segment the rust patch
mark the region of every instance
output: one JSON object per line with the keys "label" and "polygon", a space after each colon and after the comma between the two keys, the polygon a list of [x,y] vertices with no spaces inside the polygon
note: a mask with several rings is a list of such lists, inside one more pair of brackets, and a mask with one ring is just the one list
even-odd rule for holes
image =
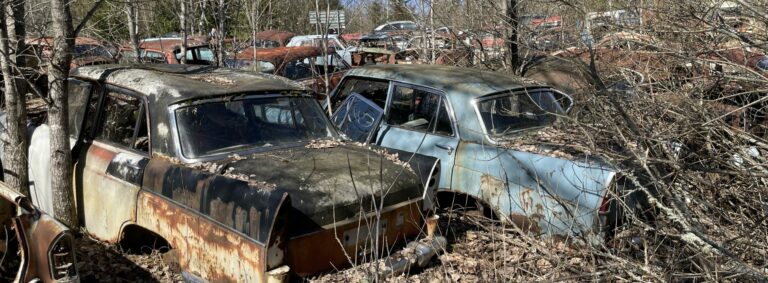
{"label": "rust patch", "polygon": [[480,181],[481,194],[485,201],[491,204],[494,204],[496,199],[503,194],[507,187],[504,181],[493,176],[488,174],[482,174]]}
{"label": "rust patch", "polygon": [[264,282],[266,269],[265,246],[227,229],[205,217],[173,204],[159,196],[146,192],[139,195],[139,213],[137,217],[138,224],[164,237],[179,254],[179,263],[182,269],[196,274],[213,282]]}
{"label": "rust patch", "polygon": [[528,217],[524,215],[514,213],[509,215],[509,219],[511,223],[524,232],[540,233],[540,228],[537,222]]}

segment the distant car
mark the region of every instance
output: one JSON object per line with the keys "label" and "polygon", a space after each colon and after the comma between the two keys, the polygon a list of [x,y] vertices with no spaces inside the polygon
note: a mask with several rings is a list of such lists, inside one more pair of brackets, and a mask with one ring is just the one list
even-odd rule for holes
{"label": "distant car", "polygon": [[332,122],[349,139],[363,143],[431,156],[440,159],[441,173],[438,195],[468,196],[487,207],[503,220],[514,223],[522,229],[543,235],[582,235],[591,240],[600,241],[618,224],[618,207],[611,204],[617,185],[617,170],[592,157],[577,157],[569,158],[546,154],[546,145],[529,149],[515,148],[514,141],[554,123],[558,115],[565,115],[572,103],[570,97],[549,87],[528,84],[521,79],[506,74],[470,69],[429,65],[377,65],[357,68],[348,72],[331,95]]}
{"label": "distant car", "polygon": [[[84,37],[76,37],[73,53],[73,58],[71,68],[76,68],[81,66],[105,64],[111,64],[116,62],[116,54],[109,45],[104,42],[95,39]],[[38,59],[43,59],[38,62],[40,66],[46,66],[51,57],[53,46],[53,37],[43,37],[41,38],[31,38],[26,40],[26,43],[33,51]]]}
{"label": "distant car", "polygon": [[275,30],[266,30],[256,34],[254,39],[256,48],[268,48],[285,47],[289,43],[291,38],[295,36],[295,34],[291,32]]}
{"label": "distant car", "polygon": [[[326,48],[334,48],[337,54],[349,64],[352,65],[352,53],[356,51],[356,47],[348,45],[344,41],[338,34],[330,34],[326,35]],[[323,47],[322,44],[324,36],[322,35],[301,35],[299,36],[294,36],[286,46],[289,47],[306,46]]]}
{"label": "distant car", "polygon": [[[311,46],[301,46],[299,47],[290,47],[259,49],[247,48],[239,53],[234,59],[227,60],[228,67],[257,71],[285,77],[298,82],[314,91],[320,99],[324,99],[326,90],[332,90],[338,83],[345,72],[351,68],[331,47],[326,53],[328,57],[324,61],[322,48]],[[325,72],[328,72],[328,84],[325,83]]]}
{"label": "distant car", "polygon": [[728,63],[748,69],[767,78],[768,78],[768,57],[762,52],[741,47],[736,47],[724,50],[712,51],[701,57],[711,60],[728,62],[725,64],[711,64],[714,69],[721,72],[736,73],[743,71],[728,64]]}
{"label": "distant car", "polygon": [[418,26],[415,22],[411,21],[392,21],[381,25],[374,28],[373,32],[392,32],[409,31],[413,31],[418,30]]}
{"label": "distant car", "polygon": [[[384,150],[339,142],[339,136],[315,99],[299,84],[277,76],[209,66],[153,64],[137,65],[105,65],[81,68],[73,73],[69,82],[69,118],[74,190],[85,231],[95,238],[112,243],[131,243],[140,249],[167,245],[175,251],[168,258],[177,260],[186,282],[281,282],[289,274],[303,276],[315,274],[350,264],[349,257],[367,257],[375,239],[384,249],[418,235],[429,211],[439,169],[435,158],[409,154],[395,155]],[[46,212],[53,211],[50,169],[50,130],[48,124],[32,125],[30,145],[31,198]]]}
{"label": "distant car", "polygon": [[[0,273],[7,282],[60,282],[73,283],[80,281],[76,266],[73,233],[63,224],[34,206],[29,198],[8,187],[5,183],[0,182],[0,223],[5,234],[0,235],[3,244],[0,255],[3,259],[0,263]],[[4,277],[13,273],[14,279]]]}
{"label": "distant car", "polygon": [[[96,39],[84,37],[76,37],[73,49],[73,57],[70,65],[70,69],[75,69],[82,66],[106,64],[112,64],[117,62],[116,55],[116,51],[112,49],[110,45]],[[48,88],[48,80],[47,75],[51,57],[53,50],[53,37],[41,37],[39,38],[29,38],[25,41],[29,48],[27,52],[31,53],[27,58],[27,63],[37,70],[30,77],[39,89],[45,94]]]}
{"label": "distant car", "polygon": [[[121,51],[121,62],[128,63],[135,62],[136,55],[140,57],[143,63],[154,63],[177,64],[181,63],[181,54],[182,39],[173,37],[171,38],[155,38],[142,40],[139,44],[139,54],[129,45],[124,46]],[[211,65],[215,64],[215,56],[208,43],[200,40],[192,39],[187,39],[186,63],[196,65]]]}

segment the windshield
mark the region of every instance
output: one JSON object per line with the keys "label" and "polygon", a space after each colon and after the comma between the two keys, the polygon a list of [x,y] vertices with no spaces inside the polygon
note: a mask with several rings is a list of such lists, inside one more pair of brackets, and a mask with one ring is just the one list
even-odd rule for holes
{"label": "windshield", "polygon": [[556,118],[556,114],[561,114],[565,112],[557,101],[553,92],[546,90],[534,90],[536,91],[512,92],[492,95],[481,99],[477,104],[477,109],[485,128],[487,134],[492,137],[500,137],[524,130],[533,128],[544,127],[554,122]]}
{"label": "windshield", "polygon": [[104,47],[99,45],[91,44],[80,44],[74,46],[74,53],[76,58],[85,57],[104,57],[111,58],[112,54]]}
{"label": "windshield", "polygon": [[215,101],[179,108],[174,112],[176,120],[182,152],[186,158],[194,158],[225,153],[229,154],[240,151],[268,147],[292,144],[318,139],[336,137],[327,121],[321,108],[314,99],[305,97],[268,97],[266,98],[248,98],[229,101]]}
{"label": "windshield", "polygon": [[336,53],[331,53],[326,57],[321,56],[309,57],[295,60],[285,63],[284,72],[282,75],[293,80],[299,80],[322,75],[327,71],[329,73],[333,73],[347,70],[348,66],[343,61]]}

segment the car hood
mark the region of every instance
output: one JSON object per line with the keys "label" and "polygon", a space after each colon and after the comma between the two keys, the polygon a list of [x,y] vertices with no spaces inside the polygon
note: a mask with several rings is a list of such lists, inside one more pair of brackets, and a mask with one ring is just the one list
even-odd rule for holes
{"label": "car hood", "polygon": [[394,163],[392,158],[359,146],[342,144],[324,148],[296,147],[250,155],[244,158],[233,158],[219,163],[226,175],[245,176],[252,180],[258,180],[276,185],[276,190],[283,190],[290,195],[292,206],[311,222],[320,227],[346,220],[373,211],[375,207],[379,207],[382,196],[384,200],[384,209],[394,205],[402,205],[410,201],[416,201],[423,197],[424,189],[418,177],[410,168]]}

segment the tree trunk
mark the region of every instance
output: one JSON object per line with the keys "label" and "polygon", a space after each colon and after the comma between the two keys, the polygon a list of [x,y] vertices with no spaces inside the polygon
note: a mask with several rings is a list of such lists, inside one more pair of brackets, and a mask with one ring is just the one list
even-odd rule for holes
{"label": "tree trunk", "polygon": [[518,24],[519,26],[517,9],[518,1],[516,0],[509,0],[506,9],[506,13],[508,24],[510,31],[508,41],[510,64],[515,74],[519,68],[521,63],[519,54],[518,37]]}
{"label": "tree trunk", "polygon": [[137,10],[135,0],[128,0],[126,3],[126,11],[128,22],[128,27],[130,43],[136,55],[135,59],[138,64],[142,61],[141,52],[139,49],[138,31]]}
{"label": "tree trunk", "polygon": [[217,16],[218,29],[217,44],[217,66],[224,66],[224,37],[226,36],[225,23],[225,12],[227,8],[227,4],[226,0],[219,0],[219,4]]}
{"label": "tree trunk", "polygon": [[26,128],[27,115],[26,110],[26,88],[27,81],[19,70],[23,70],[26,64],[24,56],[18,56],[25,48],[25,34],[24,17],[25,5],[24,0],[14,0],[9,2],[3,1],[3,10],[9,8],[12,18],[8,18],[6,13],[0,14],[0,63],[4,80],[5,93],[4,91],[7,135],[2,137],[6,164],[3,164],[4,181],[11,187],[29,197],[28,161],[28,142]]}
{"label": "tree trunk", "polygon": [[187,42],[187,5],[186,0],[180,0],[180,16],[179,14],[180,22],[180,28],[182,40],[182,43],[180,51],[181,52],[180,63],[182,64],[186,64]]}
{"label": "tree trunk", "polygon": [[48,123],[50,127],[51,165],[50,172],[52,185],[53,203],[55,216],[60,220],[71,227],[78,227],[78,221],[75,203],[74,192],[72,188],[72,166],[69,142],[68,115],[68,84],[67,80],[70,68],[74,43],[74,35],[69,5],[66,0],[51,0],[51,12],[53,36],[53,50],[48,72],[50,91],[51,104],[48,111]]}

